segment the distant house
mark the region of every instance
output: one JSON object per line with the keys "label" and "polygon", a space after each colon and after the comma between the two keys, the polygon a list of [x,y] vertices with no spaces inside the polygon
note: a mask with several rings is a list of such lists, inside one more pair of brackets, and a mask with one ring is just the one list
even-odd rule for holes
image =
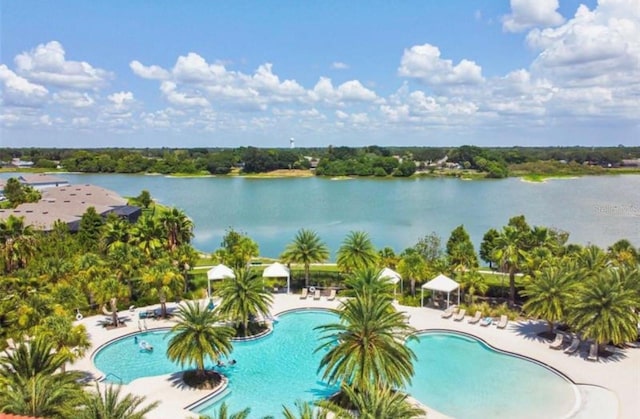
{"label": "distant house", "polygon": [[33,167],[34,163],[35,162],[29,161],[24,161],[19,158],[13,158],[11,161],[11,165],[18,168],[28,168]]}
{"label": "distant house", "polygon": [[32,187],[36,189],[41,190],[46,188],[64,186],[70,184],[67,180],[54,176],[46,174],[26,174],[18,176],[18,181],[24,184]]}
{"label": "distant house", "polygon": [[629,167],[640,167],[640,158],[636,159],[623,159],[621,163],[622,166]]}
{"label": "distant house", "polygon": [[46,188],[41,191],[42,195],[41,200],[35,203],[24,203],[13,209],[0,209],[0,219],[5,219],[12,215],[24,218],[26,224],[45,231],[51,231],[56,221],[61,221],[67,224],[72,232],[77,231],[82,217],[89,207],[94,207],[97,213],[106,218],[111,212],[133,224],[142,214],[141,208],[127,205],[127,201],[114,192],[94,185],[70,185]]}

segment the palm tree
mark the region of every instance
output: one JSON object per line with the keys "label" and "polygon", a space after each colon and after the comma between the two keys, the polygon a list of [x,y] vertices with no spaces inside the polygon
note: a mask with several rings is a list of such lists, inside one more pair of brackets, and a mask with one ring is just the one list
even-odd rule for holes
{"label": "palm tree", "polygon": [[521,268],[526,259],[525,243],[526,237],[518,228],[510,226],[505,226],[500,234],[494,239],[494,250],[493,259],[497,260],[503,271],[509,273],[509,284],[510,288],[509,301],[512,306],[515,304],[515,275]]}
{"label": "palm tree", "polygon": [[553,332],[554,323],[566,319],[569,309],[569,305],[572,300],[576,286],[574,269],[566,265],[547,267],[541,271],[525,285],[522,295],[528,297],[523,307],[526,312],[533,316],[544,319],[548,322],[550,332]]}
{"label": "palm tree", "polygon": [[146,269],[142,276],[142,283],[147,286],[150,292],[149,296],[159,298],[161,309],[161,316],[166,319],[167,309],[166,305],[167,299],[173,298],[181,293],[184,287],[184,278],[181,273],[177,270],[169,260],[165,259],[161,259],[152,266]]}
{"label": "palm tree", "polygon": [[129,288],[113,276],[107,276],[89,284],[89,287],[93,294],[98,304],[106,306],[107,302],[110,306],[113,327],[119,327],[119,319],[117,313],[117,302],[119,298],[125,298],[129,296]]}
{"label": "palm tree", "polygon": [[295,412],[283,405],[283,414],[285,419],[327,419],[328,415],[326,411],[323,409],[314,408],[314,407],[311,403],[299,401],[296,401],[295,404],[297,411]]}
{"label": "palm tree", "polygon": [[[40,327],[37,334],[52,343],[56,352],[65,355],[68,361],[72,362],[84,356],[86,352],[91,346],[88,333],[84,325],[74,325],[68,316],[54,314],[45,318]],[[66,363],[60,369],[65,372]]]}
{"label": "palm tree", "polygon": [[250,408],[246,408],[240,411],[233,413],[229,413],[229,409],[227,403],[223,402],[216,413],[212,416],[206,415],[201,415],[198,419],[248,419],[251,409]]}
{"label": "palm tree", "polygon": [[420,280],[427,275],[428,267],[426,262],[422,255],[417,252],[412,247],[404,251],[401,259],[397,267],[399,272],[402,276],[403,280],[407,277],[410,281],[410,287],[411,295],[415,297],[416,287],[416,281]]}
{"label": "palm tree", "polygon": [[369,386],[362,389],[343,384],[341,387],[341,393],[348,399],[349,403],[352,407],[347,409],[329,400],[318,401],[318,405],[332,413],[339,419],[365,419],[396,418],[409,419],[413,418],[424,417],[426,411],[411,404],[406,393],[392,389],[391,387],[385,386],[378,387],[374,386]]}
{"label": "palm tree", "polygon": [[632,266],[640,262],[640,254],[627,239],[623,239],[618,241],[608,248],[608,258],[614,263],[620,266],[623,265]]}
{"label": "palm tree", "polygon": [[375,265],[378,257],[376,250],[367,233],[359,231],[351,231],[343,241],[337,253],[337,264],[344,272],[350,272],[362,268],[370,267]]}
{"label": "palm tree", "polygon": [[413,361],[415,354],[403,343],[414,330],[405,322],[403,315],[396,310],[388,296],[365,291],[342,303],[340,309],[332,311],[339,316],[341,322],[318,327],[324,334],[322,338],[325,342],[320,345],[316,351],[327,350],[320,363],[318,370],[324,370],[323,377],[331,384],[341,382],[350,384],[359,389],[371,384],[401,386],[410,380],[413,374]]}
{"label": "palm tree", "polygon": [[614,269],[602,270],[602,274],[588,280],[578,289],[569,314],[569,323],[582,334],[585,339],[594,339],[597,344],[609,343],[619,344],[637,339],[638,333],[637,329],[638,315],[632,308],[637,307],[638,299],[634,290],[626,288]]}
{"label": "palm tree", "polygon": [[4,412],[31,416],[53,418],[65,418],[74,416],[71,412],[81,403],[82,393],[79,381],[82,376],[81,372],[59,372],[69,358],[63,353],[56,353],[53,344],[41,337],[37,337],[29,343],[21,342],[14,351],[8,352],[0,360],[0,412]]}
{"label": "palm tree", "polygon": [[194,226],[192,220],[181,210],[177,208],[171,208],[170,210],[161,214],[159,218],[160,223],[165,230],[166,238],[166,246],[169,251],[174,251],[179,246],[185,244],[189,244],[193,235],[193,230]]}
{"label": "palm tree", "polygon": [[128,244],[130,239],[131,224],[120,217],[110,215],[102,229],[101,238],[101,248],[107,251],[111,251],[115,248]]}
{"label": "palm tree", "polygon": [[317,233],[311,230],[302,229],[297,232],[293,242],[287,245],[281,257],[286,263],[299,263],[304,265],[305,279],[305,287],[309,287],[310,264],[323,262],[327,260],[329,256],[329,250],[325,243],[321,241]]}
{"label": "palm tree", "polygon": [[167,355],[170,360],[179,362],[182,367],[195,364],[197,374],[202,377],[205,373],[205,360],[217,361],[223,355],[230,355],[232,348],[231,338],[236,334],[233,328],[219,325],[220,318],[216,312],[203,308],[198,302],[188,302],[180,307],[176,315],[177,322],[172,329],[173,334],[168,344]]}
{"label": "palm tree", "polygon": [[217,309],[221,316],[235,322],[237,326],[241,326],[243,335],[247,336],[250,321],[259,316],[268,316],[273,299],[272,294],[265,290],[263,284],[257,278],[257,274],[249,269],[234,270],[235,279],[230,279],[224,280],[218,288],[218,295],[223,299]]}
{"label": "palm tree", "polygon": [[18,217],[11,215],[5,219],[0,220],[0,251],[2,254],[2,259],[5,273],[10,273],[19,268],[27,266],[28,261],[32,258],[35,252],[36,239],[35,238],[35,231],[32,226],[26,226],[24,223],[24,217]]}
{"label": "palm tree", "polygon": [[460,286],[469,296],[469,300],[470,304],[473,304],[475,295],[478,294],[484,295],[489,289],[489,284],[485,280],[484,276],[479,273],[477,269],[473,269],[463,273],[459,276]]}
{"label": "palm tree", "polygon": [[87,393],[83,407],[73,416],[79,419],[144,419],[146,415],[157,407],[159,403],[156,401],[142,408],[140,407],[145,401],[145,397],[130,395],[132,394],[121,395],[121,386],[106,385],[104,394],[96,382],[96,392]]}
{"label": "palm tree", "polygon": [[162,225],[151,215],[146,214],[139,218],[132,228],[131,233],[133,242],[142,250],[146,257],[150,258],[154,256],[162,247],[165,234]]}
{"label": "palm tree", "polygon": [[375,268],[365,268],[357,271],[348,276],[345,280],[345,286],[347,287],[346,296],[353,296],[367,292],[384,295],[392,299],[393,293],[394,285],[385,279],[380,278],[380,271]]}

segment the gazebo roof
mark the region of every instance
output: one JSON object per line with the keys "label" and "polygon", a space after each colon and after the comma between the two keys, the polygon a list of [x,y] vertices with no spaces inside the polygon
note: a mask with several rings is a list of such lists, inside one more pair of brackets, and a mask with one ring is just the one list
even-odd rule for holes
{"label": "gazebo roof", "polygon": [[278,277],[276,278],[284,277],[288,277],[290,272],[288,268],[281,263],[275,262],[264,269],[262,277]]}
{"label": "gazebo roof", "polygon": [[235,278],[235,275],[232,269],[227,266],[223,264],[219,264],[210,269],[207,273],[208,280],[221,280],[227,278]]}
{"label": "gazebo roof", "polygon": [[381,270],[379,274],[379,278],[382,280],[386,279],[389,283],[396,284],[402,280],[402,278],[399,273],[389,268],[385,268]]}
{"label": "gazebo roof", "polygon": [[432,290],[450,293],[451,292],[459,288],[459,283],[448,277],[442,274],[441,274],[436,277],[428,282],[422,285],[422,288]]}

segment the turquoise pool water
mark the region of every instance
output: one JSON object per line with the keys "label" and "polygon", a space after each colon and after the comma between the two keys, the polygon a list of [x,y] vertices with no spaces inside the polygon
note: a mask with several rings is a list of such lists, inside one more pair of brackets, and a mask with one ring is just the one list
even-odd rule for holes
{"label": "turquoise pool water", "polygon": [[[520,418],[563,417],[573,408],[575,400],[573,386],[562,377],[538,364],[521,358],[497,352],[476,339],[455,333],[427,332],[408,344],[416,354],[415,375],[407,391],[419,401],[451,417],[464,418],[516,417]],[[335,391],[322,382],[316,371],[323,353],[313,353],[319,343],[319,333],[314,327],[336,321],[337,317],[328,312],[303,310],[281,315],[272,334],[256,341],[235,343],[231,358],[238,360],[236,365],[223,367],[222,371],[229,380],[228,392],[197,408],[198,413],[212,415],[223,400],[230,406],[232,412],[251,406],[251,418],[261,418],[268,415],[280,418],[283,404],[292,408],[296,400],[310,401],[325,397]],[[155,347],[153,352],[142,351],[131,336],[107,345],[97,353],[94,359],[96,367],[108,376],[107,381],[128,383],[137,378],[180,372],[180,367],[166,359],[167,331],[137,333],[138,341],[144,340]]]}
{"label": "turquoise pool water", "polygon": [[[329,312],[304,310],[280,315],[273,334],[251,342],[236,342],[231,357],[237,361],[236,365],[220,368],[229,380],[227,395],[221,400],[217,398],[197,409],[199,413],[212,415],[222,401],[228,403],[231,412],[251,407],[251,417],[261,417],[269,415],[281,418],[282,404],[292,408],[297,400],[309,401],[326,397],[335,391],[322,382],[316,371],[323,353],[314,353],[319,343],[320,334],[314,327],[336,321],[337,317]],[[165,356],[168,340],[164,338],[168,331],[138,333],[138,340],[144,340],[155,347],[152,353],[141,351],[132,337],[117,341],[99,351],[94,358],[95,366],[106,374],[116,374],[107,376],[109,381],[128,383],[137,378],[181,371],[179,366],[167,360]]]}
{"label": "turquoise pool water", "polygon": [[525,359],[498,352],[477,340],[463,335],[451,333],[429,332],[420,335],[418,341],[412,341],[407,344],[416,353],[415,374],[411,384],[407,389],[412,396],[429,406],[451,417],[468,419],[481,418],[561,418],[571,411],[576,400],[572,385],[562,377],[539,364]]}

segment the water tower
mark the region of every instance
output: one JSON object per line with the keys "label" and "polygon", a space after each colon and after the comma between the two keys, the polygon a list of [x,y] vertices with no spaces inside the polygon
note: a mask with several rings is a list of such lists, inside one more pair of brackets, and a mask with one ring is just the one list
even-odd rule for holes
{"label": "water tower", "polygon": [[291,137],[289,141],[290,141],[290,149],[294,149],[295,147],[295,141],[293,137]]}

